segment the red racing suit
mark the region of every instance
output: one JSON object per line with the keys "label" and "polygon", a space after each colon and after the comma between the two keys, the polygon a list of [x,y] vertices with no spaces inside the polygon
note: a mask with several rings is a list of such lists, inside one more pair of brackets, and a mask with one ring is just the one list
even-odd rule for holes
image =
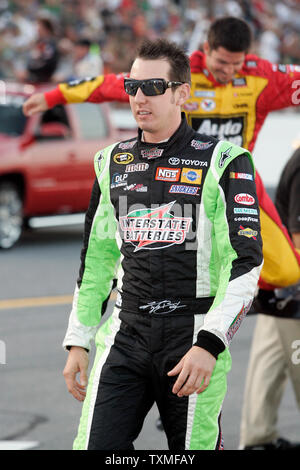
{"label": "red racing suit", "polygon": [[[254,55],[246,55],[243,67],[231,82],[224,85],[217,82],[206,66],[206,55],[200,51],[195,51],[190,58],[192,77],[191,96],[183,107],[189,124],[198,132],[227,140],[252,151],[259,132],[269,112],[300,104],[300,66],[273,64]],[[268,196],[258,173],[256,172],[257,192],[260,204],[264,259],[264,263],[259,283],[260,288],[269,289],[288,286],[300,280],[300,254],[296,251],[288,234],[271,200]],[[52,91],[44,94],[49,107],[61,104],[86,101],[96,103],[111,101],[128,102],[128,96],[124,90],[124,75],[110,74],[89,79],[60,84]]]}

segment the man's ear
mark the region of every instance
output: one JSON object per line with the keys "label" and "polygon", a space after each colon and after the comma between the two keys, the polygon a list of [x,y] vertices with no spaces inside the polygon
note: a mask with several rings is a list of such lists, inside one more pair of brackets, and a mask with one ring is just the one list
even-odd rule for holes
{"label": "man's ear", "polygon": [[176,104],[180,106],[182,106],[190,97],[191,88],[189,84],[188,83],[184,83],[179,87],[178,92]]}
{"label": "man's ear", "polygon": [[207,55],[211,52],[210,47],[208,41],[205,41],[203,44],[203,49],[205,54]]}

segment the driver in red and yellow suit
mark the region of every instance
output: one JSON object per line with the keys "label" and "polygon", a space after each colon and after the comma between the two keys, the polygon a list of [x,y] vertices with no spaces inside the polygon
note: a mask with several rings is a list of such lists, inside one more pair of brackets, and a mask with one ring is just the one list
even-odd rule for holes
{"label": "driver in red and yellow suit", "polygon": [[[256,56],[239,52],[231,52],[221,47],[213,51],[206,42],[204,48],[205,52],[197,51],[191,55],[192,87],[191,95],[184,107],[188,122],[197,132],[228,140],[252,151],[259,132],[269,112],[300,104],[300,65],[281,65],[273,64]],[[270,198],[265,190],[259,175],[256,171],[256,181],[260,210],[263,244],[264,263],[259,283],[260,288],[269,290],[294,284],[300,280],[300,252],[295,249],[287,232]],[[93,103],[112,101],[128,102],[128,96],[124,90],[124,75],[107,74],[86,80],[60,84],[54,89],[42,95],[33,95],[24,105],[24,113],[28,115],[61,104],[87,101]]]}

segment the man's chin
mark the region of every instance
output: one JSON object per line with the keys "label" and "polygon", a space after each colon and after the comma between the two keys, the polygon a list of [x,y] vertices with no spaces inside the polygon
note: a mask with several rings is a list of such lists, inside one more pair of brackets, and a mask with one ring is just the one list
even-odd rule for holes
{"label": "man's chin", "polygon": [[223,85],[225,85],[232,81],[233,78],[232,78],[216,77],[216,79],[218,82],[219,83]]}
{"label": "man's chin", "polygon": [[138,122],[138,127],[144,132],[151,134],[156,131],[152,128],[152,127],[148,125],[144,122]]}

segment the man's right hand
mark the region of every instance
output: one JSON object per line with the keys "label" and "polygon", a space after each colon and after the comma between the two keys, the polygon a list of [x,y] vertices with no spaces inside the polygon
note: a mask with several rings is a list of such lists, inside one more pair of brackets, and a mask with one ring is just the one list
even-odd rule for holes
{"label": "man's right hand", "polygon": [[40,112],[47,111],[48,107],[46,100],[43,93],[34,93],[28,100],[27,99],[23,105],[23,113],[28,117]]}
{"label": "man's right hand", "polygon": [[[66,383],[69,392],[79,401],[84,401],[86,394],[86,388],[88,380],[87,377],[87,373],[89,361],[87,352],[84,348],[76,346],[72,346],[69,352],[68,358],[63,373]],[[75,379],[78,372],[80,375],[80,383]]]}

